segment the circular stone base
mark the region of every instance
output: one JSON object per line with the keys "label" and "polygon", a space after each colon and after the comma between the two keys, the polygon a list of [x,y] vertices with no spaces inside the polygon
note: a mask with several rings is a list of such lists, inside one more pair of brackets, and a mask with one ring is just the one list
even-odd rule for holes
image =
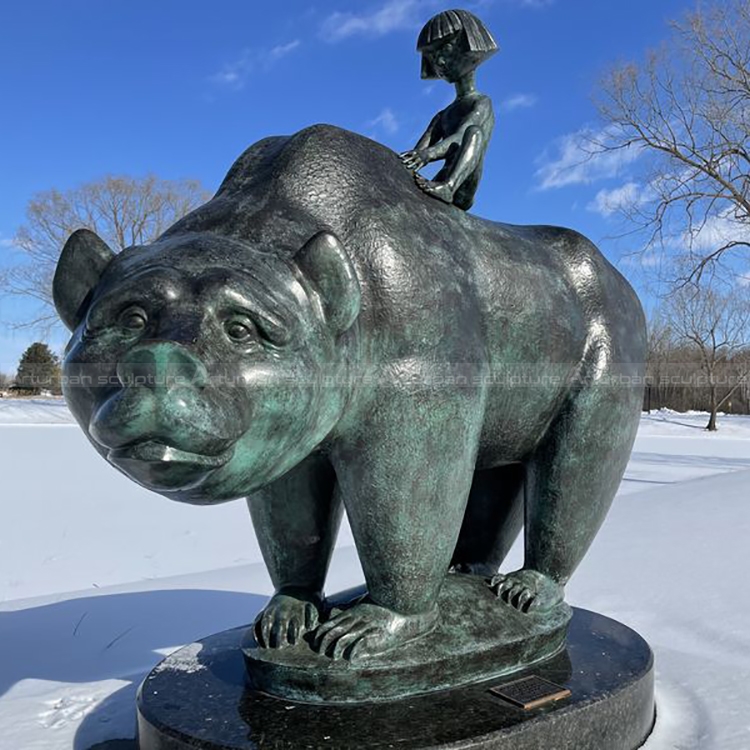
{"label": "circular stone base", "polygon": [[[514,675],[429,695],[376,704],[328,705],[295,703],[251,690],[246,685],[245,664],[240,646],[245,627],[214,635],[181,649],[160,663],[142,683],[138,697],[139,750],[264,750],[336,748],[374,749],[501,748],[528,750],[549,747],[558,750],[634,750],[646,740],[654,721],[653,658],[649,646],[638,634],[620,623],[588,611],[575,609],[565,650],[551,659]],[[570,697],[529,710],[519,708],[492,693],[490,689],[533,674],[570,690]]]}
{"label": "circular stone base", "polygon": [[[456,688],[516,673],[521,665],[525,667],[548,660],[564,648],[572,610],[564,601],[544,612],[522,612],[500,600],[482,576],[447,574],[437,601],[440,617],[434,631],[391,651],[352,662],[318,653],[312,648],[310,635],[283,649],[260,648],[250,627],[244,636],[243,645],[250,687],[280,698],[307,703],[362,703],[383,702]],[[332,600],[336,607],[347,609],[367,592],[363,589],[340,593]]]}

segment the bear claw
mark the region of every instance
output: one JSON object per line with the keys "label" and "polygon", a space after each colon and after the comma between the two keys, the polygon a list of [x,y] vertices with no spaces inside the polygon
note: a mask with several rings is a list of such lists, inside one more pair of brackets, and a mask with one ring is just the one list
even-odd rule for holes
{"label": "bear claw", "polygon": [[428,612],[411,615],[404,615],[367,601],[361,601],[353,606],[344,610],[334,610],[329,620],[319,625],[314,635],[313,646],[318,653],[326,655],[335,660],[344,659],[349,661],[383,653],[429,633],[434,627],[437,621],[437,608]]}
{"label": "bear claw", "polygon": [[548,576],[530,569],[522,569],[512,573],[495,575],[489,582],[490,588],[502,601],[521,612],[526,613],[551,609],[563,601],[563,587]]}
{"label": "bear claw", "polygon": [[278,592],[272,598],[256,619],[253,630],[257,643],[263,648],[283,648],[287,646],[292,646],[299,642],[306,633],[315,629],[319,621],[319,598],[312,596],[298,596],[286,593]]}

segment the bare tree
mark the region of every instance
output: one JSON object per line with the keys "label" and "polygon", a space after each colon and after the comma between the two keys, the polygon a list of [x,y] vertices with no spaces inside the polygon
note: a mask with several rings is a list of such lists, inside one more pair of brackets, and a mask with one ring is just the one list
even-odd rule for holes
{"label": "bare tree", "polygon": [[709,396],[708,404],[710,415],[706,429],[712,431],[717,430],[717,412],[747,380],[749,374],[744,356],[737,356],[750,341],[750,300],[743,290],[735,288],[720,292],[716,284],[689,282],[675,289],[665,302],[666,312],[672,328],[679,341],[687,343],[699,354],[701,370],[704,374]]}
{"label": "bare tree", "polygon": [[652,315],[648,323],[647,377],[646,396],[646,407],[649,412],[653,409],[661,409],[666,402],[668,395],[669,383],[667,375],[674,360],[675,348],[674,333],[671,326],[665,319],[663,314],[660,310],[657,314]]}
{"label": "bare tree", "polygon": [[592,147],[595,153],[631,150],[631,169],[641,169],[637,184],[629,186],[631,198],[620,208],[637,229],[649,231],[647,248],[684,247],[688,258],[687,279],[699,278],[703,272],[734,248],[743,256],[750,247],[750,31],[750,4],[745,0],[723,0],[711,6],[701,5],[696,11],[671,24],[671,38],[659,49],[649,53],[644,63],[619,64],[604,77],[597,103],[606,126]]}
{"label": "bare tree", "polygon": [[13,267],[0,278],[0,289],[7,293],[33,298],[40,303],[37,317],[21,325],[48,331],[57,322],[51,298],[51,282],[60,252],[69,235],[78,228],[88,228],[100,235],[113,249],[120,250],[131,245],[147,243],[159,235],[173,223],[210,196],[196,180],[163,180],[153,176],[138,178],[126,176],[108,176],[66,191],[53,189],[34,195],[27,205],[25,224],[19,228],[13,243],[25,254],[24,262]]}
{"label": "bare tree", "polygon": [[[735,357],[737,370],[741,375],[737,396],[740,403],[745,405],[745,412],[750,414],[750,345],[741,350]],[[728,402],[731,406],[734,393]]]}

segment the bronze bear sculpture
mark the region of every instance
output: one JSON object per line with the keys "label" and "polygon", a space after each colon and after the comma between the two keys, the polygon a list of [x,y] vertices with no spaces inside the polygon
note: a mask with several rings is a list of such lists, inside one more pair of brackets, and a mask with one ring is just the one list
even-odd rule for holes
{"label": "bronze bear sculpture", "polygon": [[[214,197],[149,244],[115,254],[93,233],[80,229],[66,243],[54,278],[54,298],[60,316],[73,333],[64,358],[65,396],[77,420],[100,455],[138,483],[178,502],[211,504],[247,496],[254,526],[276,593],[257,620],[256,639],[267,649],[286,648],[306,638],[317,652],[339,659],[372,657],[430,633],[439,617],[436,602],[447,573],[493,577],[523,525],[526,561],[522,569],[493,579],[500,606],[530,614],[554,608],[605,518],[628,461],[639,418],[646,339],[642,308],[628,283],[587,239],[571,230],[543,226],[523,227],[486,221],[424,195],[393,151],[364,137],[321,124],[287,137],[264,138],[239,156]],[[344,506],[366,577],[367,597],[326,617],[321,593]]]}

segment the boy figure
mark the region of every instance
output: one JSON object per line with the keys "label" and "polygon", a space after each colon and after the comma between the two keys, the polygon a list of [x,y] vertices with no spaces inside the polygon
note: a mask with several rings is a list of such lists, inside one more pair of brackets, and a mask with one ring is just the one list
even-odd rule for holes
{"label": "boy figure", "polygon": [[[499,49],[492,35],[477,17],[465,10],[448,10],[437,15],[427,22],[419,36],[417,48],[423,55],[421,74],[422,79],[440,78],[456,85],[456,100],[433,118],[425,132],[413,149],[401,154],[402,161],[414,174],[417,184],[424,192],[467,211],[471,206],[481,177],[484,158],[495,122],[491,99],[476,90],[475,69]],[[446,161],[432,181],[416,172],[428,163],[442,159]]]}

